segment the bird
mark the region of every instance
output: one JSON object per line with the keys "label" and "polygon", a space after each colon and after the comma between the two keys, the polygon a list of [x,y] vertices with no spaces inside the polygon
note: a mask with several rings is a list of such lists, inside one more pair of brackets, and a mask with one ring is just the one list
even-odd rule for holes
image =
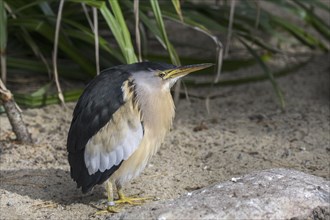
{"label": "bird", "polygon": [[[209,63],[180,66],[163,63],[145,61],[131,64],[114,66],[104,70],[87,84],[78,100],[73,112],[73,116],[68,134],[67,142],[68,160],[70,167],[71,178],[77,183],[77,187],[82,189],[82,193],[89,193],[96,185],[105,183],[108,198],[106,212],[117,212],[115,205],[125,203],[136,204],[148,198],[131,198],[125,196],[122,189],[125,184],[140,174],[144,169],[152,156],[156,153],[170,129],[175,115],[175,107],[170,88],[182,77],[192,72],[207,68],[213,65]],[[114,188],[118,194],[118,199],[114,200]]]}

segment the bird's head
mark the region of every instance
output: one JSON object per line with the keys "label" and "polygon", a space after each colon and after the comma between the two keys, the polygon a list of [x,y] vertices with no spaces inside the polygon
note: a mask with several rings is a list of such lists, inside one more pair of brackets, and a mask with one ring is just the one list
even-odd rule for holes
{"label": "bird's head", "polygon": [[172,87],[175,82],[179,79],[193,72],[207,68],[213,65],[214,64],[206,63],[204,64],[198,64],[182,66],[175,67],[163,70],[156,71],[155,75],[161,79],[164,83],[169,83],[169,87]]}
{"label": "bird's head", "polygon": [[182,66],[176,66],[169,64],[162,63],[146,62],[139,63],[133,64],[135,68],[135,79],[146,86],[157,87],[157,88],[161,87],[169,90],[175,83],[179,79],[193,72],[207,68],[213,65],[209,63],[201,64],[197,64]]}

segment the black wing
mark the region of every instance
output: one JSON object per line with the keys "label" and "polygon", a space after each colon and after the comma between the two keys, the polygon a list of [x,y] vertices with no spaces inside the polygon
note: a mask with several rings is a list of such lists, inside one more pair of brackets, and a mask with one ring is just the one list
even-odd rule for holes
{"label": "black wing", "polygon": [[89,175],[84,159],[84,154],[85,146],[90,138],[96,134],[101,128],[109,122],[115,112],[124,104],[122,88],[123,83],[129,78],[130,73],[119,68],[111,68],[104,71],[98,76],[93,79],[87,86],[78,101],[73,114],[73,118],[69,132],[67,142],[67,150],[69,153],[68,158],[71,169],[71,176],[77,183],[77,188],[82,187],[82,191],[85,193],[89,191],[97,184],[101,184],[106,180],[119,168],[120,164],[102,172],[98,171],[91,175]]}

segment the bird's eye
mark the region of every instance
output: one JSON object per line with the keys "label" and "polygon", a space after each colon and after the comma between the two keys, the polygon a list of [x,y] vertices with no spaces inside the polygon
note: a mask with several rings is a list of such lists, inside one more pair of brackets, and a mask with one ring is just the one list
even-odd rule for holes
{"label": "bird's eye", "polygon": [[160,74],[159,72],[159,77],[163,78],[165,75],[165,73],[161,72]]}

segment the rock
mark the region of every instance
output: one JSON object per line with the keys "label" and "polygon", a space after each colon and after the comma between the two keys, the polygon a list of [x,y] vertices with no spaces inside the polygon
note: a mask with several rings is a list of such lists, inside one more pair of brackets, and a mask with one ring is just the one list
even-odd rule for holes
{"label": "rock", "polygon": [[289,220],[329,220],[330,218],[330,207],[328,206],[325,206],[321,207],[317,207],[312,210],[313,211],[308,214],[310,215],[305,215],[297,217],[292,218]]}
{"label": "rock", "polygon": [[260,171],[237,178],[233,178],[229,181],[219,183],[194,191],[188,193],[184,196],[173,200],[155,202],[138,207],[134,207],[124,212],[112,216],[111,219],[198,219],[300,219],[329,219],[329,211],[330,199],[329,188],[330,182],[325,179],[294,170],[282,169],[269,169],[271,170]]}

